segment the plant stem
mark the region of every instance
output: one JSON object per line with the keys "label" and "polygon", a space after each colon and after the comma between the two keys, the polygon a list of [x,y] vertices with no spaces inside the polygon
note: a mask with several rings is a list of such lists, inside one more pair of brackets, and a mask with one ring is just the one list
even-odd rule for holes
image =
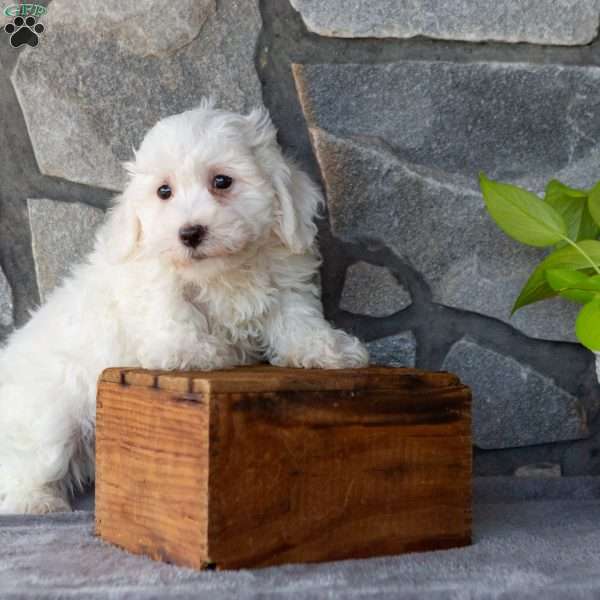
{"label": "plant stem", "polygon": [[574,248],[587,260],[599,276],[600,274],[600,269],[598,266],[580,246],[575,242],[566,236],[561,236],[563,240],[569,244]]}

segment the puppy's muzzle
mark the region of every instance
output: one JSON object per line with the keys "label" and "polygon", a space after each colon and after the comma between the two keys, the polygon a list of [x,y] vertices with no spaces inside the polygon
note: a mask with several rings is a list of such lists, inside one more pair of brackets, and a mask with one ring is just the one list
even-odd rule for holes
{"label": "puppy's muzzle", "polygon": [[201,225],[185,225],[179,229],[179,237],[184,246],[194,249],[197,248],[206,236],[207,231],[205,227]]}

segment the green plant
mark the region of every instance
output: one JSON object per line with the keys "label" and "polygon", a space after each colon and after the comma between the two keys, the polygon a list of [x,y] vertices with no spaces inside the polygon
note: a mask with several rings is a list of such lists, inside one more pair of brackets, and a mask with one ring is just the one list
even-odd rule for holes
{"label": "green plant", "polygon": [[543,199],[532,193],[516,186],[491,180],[481,173],[480,184],[486,206],[493,219],[506,234],[520,242],[534,247],[553,247],[553,251],[537,266],[521,291],[513,307],[512,312],[532,303],[558,296],[583,304],[576,321],[576,335],[581,343],[592,350],[600,351],[600,242],[597,238],[600,234],[600,181],[590,190],[571,188],[556,180],[549,181]]}

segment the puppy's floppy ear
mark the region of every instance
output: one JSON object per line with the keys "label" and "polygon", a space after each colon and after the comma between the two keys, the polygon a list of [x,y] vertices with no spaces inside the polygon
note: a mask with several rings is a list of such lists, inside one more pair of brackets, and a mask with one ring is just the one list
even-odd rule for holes
{"label": "puppy's floppy ear", "polygon": [[122,195],[116,198],[113,207],[109,209],[105,223],[98,232],[97,241],[104,253],[112,263],[125,262],[133,253],[137,245],[141,231],[141,225],[127,189]]}
{"label": "puppy's floppy ear", "polygon": [[284,244],[295,254],[300,254],[311,248],[317,233],[317,227],[314,220],[324,202],[321,192],[315,183],[290,160],[284,157],[276,141],[276,132],[266,109],[256,109],[246,117],[253,130],[253,140],[262,166],[271,176],[277,199],[275,232]]}
{"label": "puppy's floppy ear", "polygon": [[293,164],[289,159],[285,159],[281,155],[282,166],[273,173],[274,186],[279,200],[279,210],[277,216],[277,225],[275,231],[284,244],[295,254],[300,254],[310,249],[315,239],[317,232],[317,227],[314,221],[323,202],[323,198],[321,192],[308,176]]}

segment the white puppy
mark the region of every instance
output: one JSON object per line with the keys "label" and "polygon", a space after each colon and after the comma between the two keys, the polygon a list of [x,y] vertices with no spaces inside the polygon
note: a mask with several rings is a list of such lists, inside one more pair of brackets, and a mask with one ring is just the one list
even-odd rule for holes
{"label": "white puppy", "polygon": [[138,366],[151,369],[215,369],[267,360],[278,366],[329,368],[366,366],[368,353],[356,338],[334,328],[323,318],[316,278],[319,260],[315,244],[316,227],[313,220],[323,199],[317,187],[281,154],[268,113],[258,109],[246,117],[215,109],[205,101],[198,109],[162,120],[146,135],[133,163],[126,164],[131,179],[98,234],[94,251],[19,331],[14,332],[0,355],[0,513],[40,513],[70,509],[68,495],[93,479],[96,379],[107,366]]}

